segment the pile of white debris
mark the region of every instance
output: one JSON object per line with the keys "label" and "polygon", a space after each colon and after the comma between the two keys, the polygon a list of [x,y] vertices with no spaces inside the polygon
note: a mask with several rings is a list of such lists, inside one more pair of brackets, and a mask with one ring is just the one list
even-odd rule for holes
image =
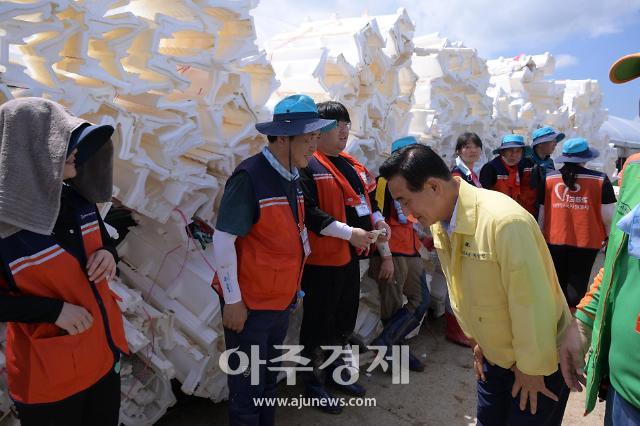
{"label": "pile of white debris", "polygon": [[[555,62],[550,54],[484,61],[475,50],[434,35],[414,38],[415,26],[404,8],[392,15],[305,22],[294,32],[280,35],[266,43],[267,54],[257,47],[253,19],[248,12],[257,4],[254,0],[36,0],[0,1],[0,103],[20,96],[43,96],[66,105],[71,112],[99,124],[110,124],[117,128],[113,138],[116,145],[114,198],[118,204],[133,211],[137,222],[120,245],[120,276],[110,284],[120,298],[131,355],[123,361],[121,421],[127,425],[154,424],[176,400],[170,380],[178,379],[182,392],[219,401],[227,397],[226,379],[217,363],[224,344],[219,302],[210,285],[214,272],[211,245],[202,247],[186,227],[194,220],[212,226],[224,183],[238,163],[258,151],[266,140],[253,129],[256,122],[270,119],[269,107],[292,93],[307,93],[318,101],[337,100],[348,106],[352,121],[351,136],[347,149],[374,172],[389,153],[392,141],[411,132],[435,148],[446,158],[451,159],[456,137],[464,131],[475,131],[485,140],[488,154],[504,133],[529,133],[538,126],[551,125],[570,135],[583,135],[605,153],[598,166],[611,173],[613,165],[606,140],[598,139],[598,129],[606,117],[597,81],[549,81]],[[369,279],[364,279],[357,329],[358,337],[366,344],[380,331],[378,287]],[[7,424],[18,422],[11,414],[5,376],[0,378],[0,415]],[[291,325],[287,343],[296,343],[300,312]],[[439,295],[437,312],[442,312],[444,292],[433,289]],[[4,367],[4,337],[0,346],[0,368]],[[104,214],[112,207],[101,206]]]}

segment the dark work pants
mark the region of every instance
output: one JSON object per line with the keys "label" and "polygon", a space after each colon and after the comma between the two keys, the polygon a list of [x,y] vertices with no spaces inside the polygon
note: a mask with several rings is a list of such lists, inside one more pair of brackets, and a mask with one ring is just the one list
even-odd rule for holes
{"label": "dark work pants", "polygon": [[554,264],[560,285],[570,307],[576,307],[588,289],[591,271],[599,250],[573,247],[564,245],[551,245],[550,243],[549,248]]}
{"label": "dark work pants", "polygon": [[[258,406],[254,405],[254,398],[273,398],[277,396],[277,377],[280,371],[272,371],[267,367],[279,367],[280,363],[272,363],[271,360],[282,355],[282,350],[276,349],[274,345],[282,345],[287,333],[290,309],[282,311],[250,310],[243,329],[240,333],[225,328],[225,341],[227,350],[236,348],[248,357],[250,364],[245,374],[228,375],[229,397],[229,409],[230,425],[255,425],[267,426],[275,424],[275,413],[276,407]],[[251,353],[251,346],[256,346],[260,357],[254,361],[266,361],[268,363],[256,366],[252,364]],[[229,366],[231,370],[237,370],[241,359],[236,355],[231,355],[229,359]],[[255,368],[259,369],[259,382],[252,385],[250,371]]]}
{"label": "dark work pants", "polygon": [[332,267],[306,265],[304,271],[302,279],[302,288],[305,293],[303,300],[303,318],[300,335],[300,343],[304,348],[305,353],[311,353],[320,346],[327,345],[343,346],[354,331],[359,306],[360,284],[359,260],[354,257],[346,266]]}
{"label": "dark work pants", "polygon": [[120,383],[120,376],[113,368],[95,384],[83,391],[57,402],[36,404],[24,404],[16,402],[16,407],[22,426],[79,426],[83,425],[114,426],[118,425],[121,396]]}
{"label": "dark work pants", "polygon": [[531,415],[529,403],[525,411],[521,411],[519,407],[520,401],[519,393],[514,399],[511,395],[515,374],[509,369],[505,369],[496,365],[492,366],[485,360],[483,368],[487,382],[477,381],[478,402],[477,413],[477,425],[482,426],[504,426],[508,425],[521,426],[550,426],[561,425],[566,405],[570,392],[564,381],[560,369],[544,379],[546,387],[559,398],[558,403],[539,393],[537,399],[537,411],[535,415]]}

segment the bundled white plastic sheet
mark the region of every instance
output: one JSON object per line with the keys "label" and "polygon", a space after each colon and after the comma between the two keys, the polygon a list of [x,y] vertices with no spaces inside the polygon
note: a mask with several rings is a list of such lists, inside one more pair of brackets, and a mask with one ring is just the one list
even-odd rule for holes
{"label": "bundled white plastic sheet", "polygon": [[[414,38],[414,24],[404,8],[391,15],[303,22],[296,31],[280,35],[266,43],[266,53],[257,49],[251,11],[255,0],[36,0],[0,2],[0,103],[19,96],[42,96],[63,103],[75,114],[99,124],[115,126],[114,198],[136,212],[137,223],[119,247],[121,276],[110,284],[120,298],[131,355],[123,359],[121,421],[128,426],[154,424],[176,400],[169,380],[178,379],[183,392],[219,401],[227,397],[226,378],[217,363],[224,346],[219,301],[210,286],[214,271],[211,246],[204,250],[186,233],[186,224],[195,216],[213,225],[224,183],[239,162],[260,150],[266,140],[253,126],[271,116],[268,108],[287,95],[305,92],[317,101],[338,100],[348,107],[353,125],[347,150],[374,172],[389,154],[392,141],[410,133],[434,147],[447,161],[451,161],[456,137],[465,130],[478,133],[485,143],[485,160],[505,132],[529,135],[537,126],[550,125],[570,136],[584,136],[604,154],[594,164],[611,174],[615,153],[597,133],[606,115],[596,80],[553,81],[554,58],[548,54],[485,61],[471,48],[435,35]],[[366,277],[367,263],[363,261],[361,301],[355,335],[366,345],[381,331],[377,283]],[[429,270],[436,314],[442,311],[445,296],[442,277]],[[0,376],[0,412],[7,414],[2,423],[14,424],[18,421],[11,416],[5,376]],[[300,309],[293,316],[286,343],[297,343],[301,314]],[[0,368],[4,367],[4,338],[0,342]]]}

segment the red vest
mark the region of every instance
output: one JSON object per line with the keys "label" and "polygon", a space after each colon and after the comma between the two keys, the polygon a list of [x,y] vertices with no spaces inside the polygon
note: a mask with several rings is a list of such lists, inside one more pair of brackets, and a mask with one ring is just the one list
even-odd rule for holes
{"label": "red vest", "polygon": [[534,164],[529,158],[523,158],[518,165],[518,170],[520,182],[520,194],[514,194],[508,184],[508,172],[499,155],[487,164],[496,170],[497,180],[493,188],[487,188],[489,189],[501,192],[507,195],[516,201],[532,215],[537,216],[536,200],[537,196],[537,190],[531,186],[532,172]]}
{"label": "red vest", "polygon": [[577,174],[576,190],[571,190],[563,183],[561,172],[548,170],[545,185],[544,222],[544,235],[547,243],[557,245],[565,245],[582,248],[600,249],[606,236],[606,232],[601,215],[602,188],[605,176],[601,173],[593,171]]}
{"label": "red vest", "polygon": [[[7,323],[7,367],[9,391],[12,398],[23,403],[46,403],[58,401],[90,387],[114,367],[114,351],[128,353],[128,348],[124,333],[122,315],[116,302],[117,296],[111,292],[105,279],[94,284],[88,281],[84,264],[58,244],[53,237],[23,230],[0,241],[0,248],[10,282],[2,281],[2,285],[16,292],[15,298],[21,295],[39,296],[62,300],[83,307],[89,311],[93,318],[92,326],[88,330],[71,336],[53,323]],[[78,196],[75,204],[78,215],[79,231],[82,232],[86,258],[103,247],[96,208]]]}
{"label": "red vest", "polygon": [[383,179],[379,179],[376,194],[378,205],[382,207],[384,215],[387,219],[392,231],[389,246],[393,256],[419,256],[419,251],[421,244],[416,231],[411,221],[407,220],[407,223],[403,223],[399,220],[397,211],[392,197],[387,188],[387,182]]}
{"label": "red vest", "polygon": [[304,230],[304,201],[301,190],[296,185],[297,199],[298,223],[296,222],[278,173],[269,163],[261,152],[241,163],[235,172],[246,171],[250,177],[259,209],[259,219],[252,227],[248,235],[236,239],[236,247],[238,263],[238,278],[243,300],[247,307],[254,310],[286,310],[294,300],[300,283],[305,257],[300,233]]}
{"label": "red vest", "polygon": [[[319,208],[340,222],[346,223],[346,211],[343,191],[335,176],[313,156],[309,162],[308,166],[312,173],[317,190],[317,200]],[[311,254],[306,262],[311,265],[322,266],[341,266],[347,264],[351,259],[350,242],[339,238],[323,236],[310,232],[309,237],[311,248]],[[369,192],[375,189],[375,180],[368,177],[369,173],[366,168],[351,156],[345,156],[341,154],[354,168],[365,189],[365,198],[371,212]]]}

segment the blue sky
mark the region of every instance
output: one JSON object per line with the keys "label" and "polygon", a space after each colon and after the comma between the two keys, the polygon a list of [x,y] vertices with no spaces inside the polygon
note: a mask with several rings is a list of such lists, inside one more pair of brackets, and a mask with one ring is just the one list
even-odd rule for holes
{"label": "blue sky", "polygon": [[296,23],[307,18],[314,20],[330,18],[334,14],[344,17],[360,16],[365,11],[371,16],[395,13],[399,7],[405,7],[416,24],[416,35],[438,32],[451,40],[461,40],[469,47],[476,48],[481,56],[488,59],[500,56],[511,57],[521,53],[532,54],[551,52],[557,59],[556,70],[550,79],[595,79],[599,82],[604,94],[603,105],[613,115],[629,118],[638,116],[640,93],[640,79],[623,85],[615,85],[609,82],[608,71],[614,60],[625,54],[640,52],[640,0],[382,0],[353,0],[347,3],[343,0],[262,0],[253,12],[259,39],[266,40],[279,32],[290,31],[296,27]]}

